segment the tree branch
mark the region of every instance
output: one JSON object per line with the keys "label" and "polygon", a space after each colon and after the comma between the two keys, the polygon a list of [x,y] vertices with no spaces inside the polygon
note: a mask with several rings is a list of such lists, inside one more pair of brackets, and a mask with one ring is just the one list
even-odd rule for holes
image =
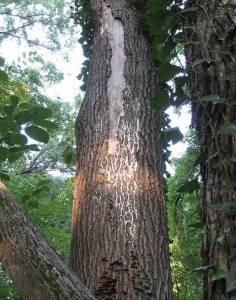
{"label": "tree branch", "polygon": [[13,29],[9,30],[10,31],[0,32],[0,34],[5,35],[10,35],[10,34],[18,31],[32,25],[37,22],[37,20],[33,20],[35,21],[32,21],[28,23]]}
{"label": "tree branch", "polygon": [[24,299],[28,300],[32,299],[37,300],[47,299],[54,300],[72,300],[83,299],[90,300],[94,299],[89,292],[80,282],[73,272],[72,273],[59,256],[52,250],[47,242],[33,225],[26,217],[23,211],[11,195],[4,185],[0,181],[0,261],[6,269],[8,274]]}
{"label": "tree branch", "polygon": [[44,45],[38,42],[39,41],[30,40],[23,36],[19,36],[11,33],[5,33],[4,35],[8,36],[6,35],[8,35],[14,38],[16,38],[20,40],[21,40],[21,39],[26,41],[28,43],[34,46],[42,47],[46,49],[51,51],[55,51],[56,49],[50,46]]}
{"label": "tree branch", "polygon": [[5,15],[13,17],[16,17],[20,19],[27,20],[38,17],[52,17],[52,15],[40,13],[41,14],[27,15],[25,16],[17,14],[13,14],[10,12],[1,12],[0,15]]}

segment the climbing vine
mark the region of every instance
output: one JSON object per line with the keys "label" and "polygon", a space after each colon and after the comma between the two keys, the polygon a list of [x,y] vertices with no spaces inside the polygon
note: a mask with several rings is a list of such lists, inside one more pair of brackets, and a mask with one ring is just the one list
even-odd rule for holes
{"label": "climbing vine", "polygon": [[92,31],[92,17],[91,8],[88,0],[74,0],[74,6],[72,6],[72,18],[74,19],[75,23],[76,24],[80,25],[80,26],[82,30],[80,39],[78,40],[81,45],[82,45],[84,57],[85,57],[85,61],[83,62],[83,66],[79,75],[78,76],[78,80],[82,79],[84,84],[80,87],[82,91],[86,91],[87,87],[88,80],[89,64],[89,53],[92,43],[93,32]]}
{"label": "climbing vine", "polygon": [[[139,19],[142,24],[142,30],[151,43],[152,47],[152,53],[157,69],[157,93],[152,100],[153,106],[160,111],[162,118],[162,126],[165,142],[164,152],[166,161],[168,161],[169,154],[168,145],[171,140],[173,144],[177,142],[183,137],[178,128],[170,128],[168,116],[165,112],[169,106],[179,107],[184,104],[189,103],[194,107],[195,103],[199,103],[205,114],[210,105],[214,106],[221,105],[235,105],[234,99],[230,99],[230,103],[226,103],[226,99],[218,94],[211,94],[201,95],[201,98],[190,99],[190,94],[188,90],[189,82],[189,69],[187,73],[185,65],[184,53],[188,47],[199,47],[199,41],[189,39],[188,30],[197,30],[192,25],[192,29],[189,21],[193,15],[199,14],[203,9],[198,2],[194,2],[181,0],[130,0],[130,5],[136,9]],[[84,49],[84,53],[87,58],[85,62],[80,76],[84,81],[83,89],[86,89],[88,74],[88,56],[91,45],[92,38],[91,21],[91,13],[88,0],[75,0],[75,21],[82,26],[82,36],[80,40]],[[225,169],[225,163],[222,157],[223,150],[220,146],[221,136],[235,136],[236,132],[236,125],[228,121],[222,122],[213,128],[211,116],[207,124],[210,124],[212,130],[210,134],[214,137],[215,144],[219,146],[216,155],[212,159],[216,160],[215,164],[219,171]],[[229,270],[223,272],[215,267],[215,273],[211,281],[216,281],[225,278],[227,287],[230,281],[232,288],[226,290],[231,292],[235,290],[235,277],[231,273],[235,271]],[[226,13],[232,12],[236,7],[236,3],[219,1],[213,10],[215,14]],[[195,69],[206,65],[210,67],[214,62],[208,57],[200,57],[191,63],[191,71],[193,74]],[[183,184],[178,191],[187,192],[192,192],[199,188],[198,178],[197,177]],[[234,199],[225,203],[216,203],[214,209],[216,210],[226,212],[236,207]],[[221,55],[231,56],[236,47],[231,38],[221,50]],[[236,73],[229,69],[224,75],[224,80],[230,84],[236,80]],[[235,189],[235,182],[230,182],[224,188],[224,192],[232,193]],[[203,157],[200,155],[195,164],[202,164]],[[235,163],[236,159],[234,155],[230,162]],[[218,37],[223,41],[225,37]]]}
{"label": "climbing vine", "polygon": [[[145,34],[152,44],[152,52],[157,68],[158,88],[158,92],[152,100],[153,106],[160,111],[162,118],[162,125],[164,137],[164,153],[165,159],[167,162],[170,154],[168,147],[170,140],[174,144],[181,140],[183,136],[178,128],[170,128],[168,116],[164,111],[171,105],[179,106],[188,100],[188,95],[186,91],[186,73],[184,68],[180,63],[179,55],[183,52],[183,48],[180,43],[182,38],[181,21],[184,17],[185,11],[181,7],[184,1],[166,1],[160,0],[156,1],[150,0],[130,0],[130,5],[134,7],[137,11],[138,16]],[[78,78],[83,80],[82,90],[86,90],[87,86],[89,63],[89,50],[92,44],[92,39],[93,35],[92,28],[92,15],[90,5],[88,0],[74,0],[73,16],[75,23],[80,25],[82,29],[81,36],[79,40],[83,47],[85,59],[81,72]]]}

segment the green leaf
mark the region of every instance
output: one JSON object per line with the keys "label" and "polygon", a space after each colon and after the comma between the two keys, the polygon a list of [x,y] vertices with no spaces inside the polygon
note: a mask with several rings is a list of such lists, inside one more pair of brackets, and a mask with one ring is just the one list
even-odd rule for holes
{"label": "green leaf", "polygon": [[2,57],[0,57],[0,67],[4,65],[5,63],[5,59]]}
{"label": "green leaf", "polygon": [[88,85],[84,84],[80,86],[81,91],[85,92],[87,88],[87,86]]}
{"label": "green leaf", "polygon": [[39,206],[39,201],[34,199],[35,200],[30,200],[28,203],[28,207],[31,208],[38,208]]}
{"label": "green leaf", "polygon": [[164,137],[166,141],[172,141],[172,144],[176,144],[177,143],[184,138],[183,137],[183,136],[181,132],[178,127],[173,127],[175,128],[171,128],[164,131]]}
{"label": "green leaf", "polygon": [[232,270],[231,270],[227,272],[225,277],[226,279],[226,292],[229,293],[230,293],[236,290],[236,271]]}
{"label": "green leaf", "polygon": [[234,124],[230,123],[226,123],[221,126],[219,128],[217,132],[217,134],[232,134],[232,135],[236,134],[236,126]]}
{"label": "green leaf", "polygon": [[43,107],[37,107],[33,109],[33,118],[34,122],[36,120],[40,120],[45,119],[51,116],[52,115],[52,111],[50,109]]}
{"label": "green leaf", "polygon": [[161,81],[168,81],[172,78],[177,74],[183,71],[181,67],[167,63],[161,64],[163,63],[161,63],[158,68],[158,80]]}
{"label": "green leaf", "polygon": [[32,191],[31,195],[34,196],[36,196],[40,194],[44,191],[44,187],[39,187],[41,188],[38,188]]}
{"label": "green leaf", "polygon": [[236,163],[236,156],[235,156],[231,158],[231,161]]}
{"label": "green leaf", "polygon": [[64,163],[68,165],[72,162],[73,158],[74,151],[72,147],[71,146],[67,146],[65,150],[62,152],[62,156]]}
{"label": "green leaf", "polygon": [[7,73],[1,70],[0,71],[0,82],[6,83],[6,81],[7,83],[9,79]]}
{"label": "green leaf", "polygon": [[177,106],[181,105],[185,103],[189,100],[189,96],[185,91],[185,86],[187,82],[187,80],[186,76],[179,76],[174,78],[175,86],[175,91],[176,95],[175,104]]}
{"label": "green leaf", "polygon": [[236,73],[232,73],[234,74],[227,74],[224,76],[224,80],[229,81],[235,81],[236,79]]}
{"label": "green leaf", "polygon": [[6,172],[0,171],[0,179],[4,180],[5,181],[9,181],[10,179],[10,177]]}
{"label": "green leaf", "polygon": [[187,8],[182,10],[179,14],[183,14],[196,11],[197,9],[198,11],[198,7],[196,6],[192,6],[194,7]]}
{"label": "green leaf", "polygon": [[198,190],[200,187],[200,185],[197,179],[196,179],[189,181],[183,184],[178,190],[178,192],[183,193],[193,193],[193,192]]}
{"label": "green leaf", "polygon": [[229,201],[231,202],[219,203],[213,204],[213,209],[218,210],[229,210],[233,208],[236,208],[236,201]]}
{"label": "green leaf", "polygon": [[16,146],[9,148],[9,154],[15,154],[21,152],[22,153],[25,147],[26,146]]}
{"label": "green leaf", "polygon": [[236,105],[236,101],[231,101],[233,102],[227,102],[226,105],[228,106],[232,106]]}
{"label": "green leaf", "polygon": [[215,281],[225,278],[225,271],[223,270],[219,270],[221,269],[217,270],[212,274],[212,281]]}
{"label": "green leaf", "polygon": [[187,83],[187,79],[186,76],[179,76],[174,79],[176,91],[177,91],[177,95],[179,93],[181,93],[182,96],[183,88],[186,84]]}
{"label": "green leaf", "polygon": [[200,222],[197,223],[189,224],[189,227],[196,229],[200,229],[198,228],[202,229],[203,228],[203,224]]}
{"label": "green leaf", "polygon": [[147,3],[148,6],[152,14],[155,14],[159,12],[160,8],[160,3],[158,1],[154,0],[148,0]]}
{"label": "green leaf", "polygon": [[230,51],[222,49],[223,50],[219,50],[219,53],[222,55],[226,55],[231,56],[232,54]]}
{"label": "green leaf", "polygon": [[45,128],[52,129],[57,129],[58,127],[56,123],[46,120],[42,120],[44,119],[40,120],[37,119],[32,122],[35,124],[41,126]]}
{"label": "green leaf", "polygon": [[234,3],[226,3],[222,5],[223,8],[230,9],[236,9],[236,4]]}
{"label": "green leaf", "polygon": [[0,121],[0,133],[5,134],[7,132],[8,132],[9,129],[11,125],[12,120],[10,119],[4,119]]}
{"label": "green leaf", "polygon": [[21,197],[21,201],[24,202],[28,201],[31,197],[31,193],[28,193],[26,194]]}
{"label": "green leaf", "polygon": [[10,125],[9,130],[13,133],[19,133],[21,129],[20,125],[18,124],[12,119],[12,123]]}
{"label": "green leaf", "polygon": [[12,134],[7,137],[7,141],[6,141],[8,144],[13,146],[14,145],[18,145],[22,146],[26,144],[27,144],[28,140],[26,136],[22,134],[18,133],[14,133]]}
{"label": "green leaf", "polygon": [[10,163],[13,162],[14,162],[20,158],[23,154],[23,152],[22,147],[14,147],[9,149],[8,160]]}
{"label": "green leaf", "polygon": [[19,105],[20,108],[25,109],[27,110],[32,109],[32,104],[28,102],[21,102]]}
{"label": "green leaf", "polygon": [[160,92],[153,98],[152,102],[155,108],[159,110],[161,109],[165,109],[169,106],[170,102],[169,96],[167,92],[162,91]]}
{"label": "green leaf", "polygon": [[221,194],[232,192],[234,191],[236,187],[236,182],[234,181],[229,182],[231,183],[227,183],[227,185],[223,185],[222,188]]}
{"label": "green leaf", "polygon": [[0,146],[0,161],[3,161],[7,158],[8,154],[8,149],[5,147]]}
{"label": "green leaf", "polygon": [[214,104],[222,103],[224,100],[224,98],[220,98],[220,96],[218,95],[209,95],[202,97],[201,101],[208,102],[212,102]]}
{"label": "green leaf", "polygon": [[43,143],[48,143],[49,139],[49,134],[43,129],[39,127],[35,126],[28,126],[25,130],[25,131],[29,137],[31,137],[33,139]]}
{"label": "green leaf", "polygon": [[17,124],[21,125],[26,123],[29,122],[32,118],[32,112],[30,111],[21,111],[17,113],[15,117],[15,122],[16,120]]}
{"label": "green leaf", "polygon": [[3,107],[3,111],[8,115],[12,115],[14,111],[15,107],[14,105],[7,105]]}
{"label": "green leaf", "polygon": [[225,235],[220,235],[217,239],[216,241],[221,245],[223,245],[225,240]]}
{"label": "green leaf", "polygon": [[19,98],[17,96],[13,95],[11,95],[10,98],[10,102],[11,102],[13,106],[17,106],[19,102]]}
{"label": "green leaf", "polygon": [[53,182],[49,179],[43,179],[39,181],[37,185],[40,187],[42,186],[49,185]]}
{"label": "green leaf", "polygon": [[204,272],[208,270],[209,269],[214,267],[214,265],[205,265],[207,266],[202,266],[198,268],[195,269],[195,271],[200,272]]}
{"label": "green leaf", "polygon": [[22,146],[27,144],[28,140],[28,139],[25,135],[21,134],[17,133],[19,134],[15,134],[13,137],[15,141],[15,144],[19,145],[23,145]]}
{"label": "green leaf", "polygon": [[33,144],[29,145],[25,145],[24,149],[25,147],[25,150],[36,151],[40,151],[40,149],[39,149],[37,144]]}

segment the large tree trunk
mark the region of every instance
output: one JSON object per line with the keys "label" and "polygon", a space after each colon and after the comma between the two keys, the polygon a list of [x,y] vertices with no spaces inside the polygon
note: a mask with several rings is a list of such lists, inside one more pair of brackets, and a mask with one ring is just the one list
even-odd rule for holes
{"label": "large tree trunk", "polygon": [[151,100],[155,92],[155,68],[151,58],[150,48],[136,19],[135,11],[128,6],[129,1],[121,0],[102,1],[98,0],[90,0],[94,16],[93,41],[91,52],[88,89],[77,120],[76,128],[78,155],[73,211],[73,233],[71,251],[71,264],[83,283],[93,290],[97,299],[148,299],[171,300],[171,291],[166,213],[166,209],[163,192],[163,170],[162,147],[160,127],[160,117],[151,109]]}
{"label": "large tree trunk", "polygon": [[22,210],[4,186],[0,181],[0,261],[6,269],[8,274],[21,295],[26,300],[71,300],[94,299],[89,293],[87,289],[80,283],[78,279],[68,268],[61,259],[49,246],[47,242],[25,216]]}
{"label": "large tree trunk", "polygon": [[[189,86],[193,102],[193,119],[196,126],[203,159],[201,166],[201,172],[204,185],[203,206],[204,237],[203,246],[204,265],[208,267],[204,276],[204,300],[223,300],[228,299],[235,294],[236,287],[235,283],[236,277],[236,226],[235,201],[236,163],[232,159],[236,154],[236,132],[233,128],[236,124],[236,108],[235,104],[236,88],[236,81],[232,77],[227,79],[227,75],[235,75],[236,65],[236,49],[235,45],[236,33],[236,24],[235,11],[231,9],[225,9],[221,7],[222,1],[197,1],[189,1],[189,6],[197,6],[197,10],[187,19],[187,42],[193,41],[191,45],[186,46],[186,54],[189,77]],[[215,104],[211,102],[204,102],[202,98],[209,95],[216,95],[223,99],[221,104]],[[221,134],[217,131],[224,123],[232,123],[231,130],[233,134]],[[218,269],[226,272],[223,279],[214,280],[213,275]],[[217,100],[215,96],[213,100]]]}

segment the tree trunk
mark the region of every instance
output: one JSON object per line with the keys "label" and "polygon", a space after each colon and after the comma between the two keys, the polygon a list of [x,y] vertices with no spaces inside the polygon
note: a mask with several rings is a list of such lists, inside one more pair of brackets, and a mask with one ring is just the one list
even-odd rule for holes
{"label": "tree trunk", "polygon": [[151,299],[168,300],[172,299],[171,292],[166,213],[166,209],[163,192],[163,170],[162,145],[160,127],[160,117],[151,107],[151,100],[155,92],[155,69],[151,56],[150,47],[136,18],[134,9],[129,7],[129,1],[121,0],[102,1],[98,0],[91,0],[94,21],[93,34],[93,44],[91,51],[88,89],[77,119],[76,127],[77,143],[77,170],[73,208],[73,220],[71,254],[71,263],[73,270],[77,272],[82,282],[93,291],[97,299]]}
{"label": "tree trunk", "polygon": [[22,210],[12,197],[0,181],[0,261],[6,269],[8,274],[13,281],[24,300],[49,300],[94,299],[83,285],[79,281],[77,277],[72,273],[60,258],[49,246],[47,242],[25,216]]}
{"label": "tree trunk", "polygon": [[[193,120],[196,125],[203,160],[201,164],[201,173],[204,185],[203,206],[204,237],[203,246],[203,254],[204,264],[207,269],[204,275],[204,300],[226,300],[235,295],[236,287],[235,283],[236,277],[236,221],[235,206],[236,159],[236,137],[235,133],[236,117],[236,108],[235,104],[236,86],[235,76],[236,64],[236,49],[235,45],[236,31],[236,26],[235,10],[221,7],[222,1],[200,1],[189,1],[188,5],[198,7],[187,20],[187,41],[193,43],[186,46],[186,55],[189,78],[189,87],[193,102]],[[219,269],[224,271],[222,278],[212,277],[219,275]],[[224,123],[228,124],[223,131],[219,129]],[[215,95],[210,97],[211,101],[204,96]]]}

